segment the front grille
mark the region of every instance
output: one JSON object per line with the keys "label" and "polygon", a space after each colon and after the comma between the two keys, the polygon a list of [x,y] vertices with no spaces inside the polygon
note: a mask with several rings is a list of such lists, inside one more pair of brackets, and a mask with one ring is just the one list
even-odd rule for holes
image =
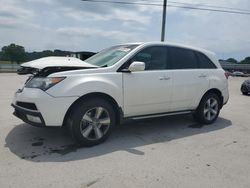
{"label": "front grille", "polygon": [[34,103],[22,102],[18,102],[20,101],[16,102],[16,105],[27,109],[33,110],[37,110],[37,108],[35,104]]}

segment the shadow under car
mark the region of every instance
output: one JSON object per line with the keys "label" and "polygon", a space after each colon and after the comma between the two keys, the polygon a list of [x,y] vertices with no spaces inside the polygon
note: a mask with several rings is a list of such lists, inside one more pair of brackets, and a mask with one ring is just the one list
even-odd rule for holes
{"label": "shadow under car", "polygon": [[204,125],[194,122],[190,115],[183,115],[176,117],[176,116],[156,118],[138,121],[130,120],[121,125],[116,127],[110,137],[102,144],[92,147],[78,147],[72,140],[67,132],[67,129],[57,128],[38,128],[25,124],[18,125],[9,132],[5,140],[6,142],[5,147],[8,147],[12,153],[23,159],[35,162],[59,162],[81,160],[95,157],[118,151],[126,151],[132,154],[139,155],[144,155],[145,153],[134,148],[146,145],[163,142],[167,142],[172,140],[208,132],[219,130],[227,127],[231,125],[231,121],[223,118],[218,118],[214,124],[208,125]]}

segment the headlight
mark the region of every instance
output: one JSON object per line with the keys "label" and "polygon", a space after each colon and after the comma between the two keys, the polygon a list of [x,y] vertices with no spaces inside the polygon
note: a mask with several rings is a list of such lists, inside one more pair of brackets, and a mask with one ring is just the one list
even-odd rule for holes
{"label": "headlight", "polygon": [[35,77],[33,78],[26,83],[25,87],[28,88],[38,88],[44,91],[55,85],[60,82],[64,79],[66,78],[64,77],[47,77],[45,78]]}

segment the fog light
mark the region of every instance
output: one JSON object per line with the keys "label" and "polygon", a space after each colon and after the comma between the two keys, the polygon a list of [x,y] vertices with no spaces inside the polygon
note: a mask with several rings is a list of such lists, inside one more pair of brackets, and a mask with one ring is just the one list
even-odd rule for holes
{"label": "fog light", "polygon": [[39,123],[41,123],[41,119],[39,117],[30,115],[26,115],[27,119],[32,122]]}

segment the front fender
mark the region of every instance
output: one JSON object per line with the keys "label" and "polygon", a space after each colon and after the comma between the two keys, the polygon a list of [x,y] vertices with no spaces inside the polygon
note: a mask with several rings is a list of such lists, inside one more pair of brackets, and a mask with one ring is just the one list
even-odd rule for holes
{"label": "front fender", "polygon": [[123,97],[122,86],[122,74],[116,73],[115,74],[111,73],[105,73],[107,74],[92,75],[88,75],[70,76],[68,77],[60,83],[51,88],[46,92],[49,94],[55,97],[80,97],[87,94],[97,92],[104,93],[114,98],[119,105],[119,106],[123,106],[123,102],[122,97]]}

